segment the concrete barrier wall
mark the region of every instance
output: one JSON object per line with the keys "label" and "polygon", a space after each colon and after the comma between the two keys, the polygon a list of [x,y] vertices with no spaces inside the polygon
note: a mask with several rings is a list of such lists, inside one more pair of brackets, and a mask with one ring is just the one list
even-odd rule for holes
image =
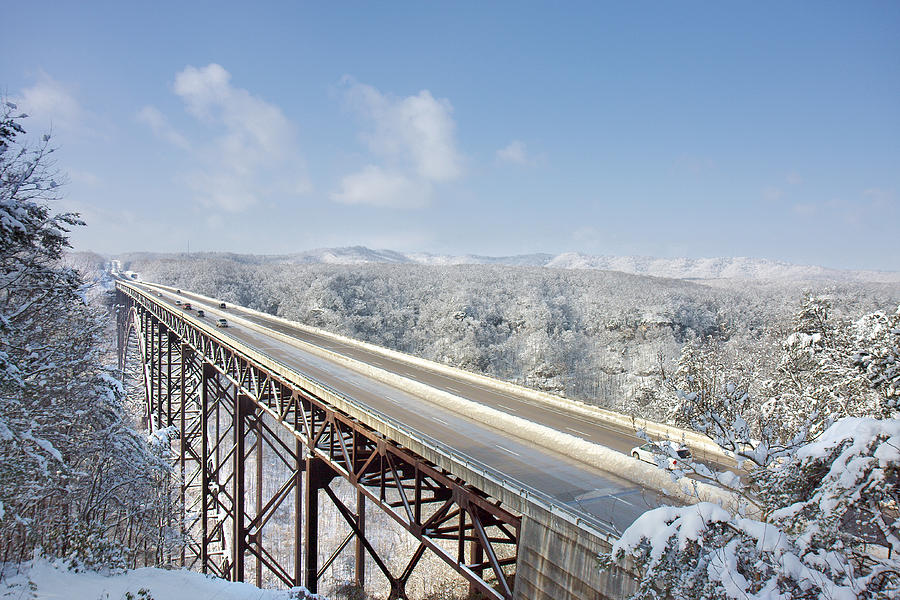
{"label": "concrete barrier wall", "polygon": [[427,401],[501,430],[528,442],[540,445],[581,462],[617,475],[648,489],[652,489],[684,503],[691,503],[698,499],[726,505],[732,501],[731,495],[718,487],[684,477],[675,481],[669,472],[620,452],[581,438],[450,393],[293,337],[264,327],[235,314],[222,311],[231,321],[289,344],[357,372],[373,380],[410,392]]}
{"label": "concrete barrier wall", "polygon": [[[316,335],[373,352],[439,373],[463,379],[502,392],[511,393],[538,403],[566,410],[578,415],[594,419],[632,431],[645,430],[649,435],[659,438],[685,442],[693,448],[721,456],[728,456],[717,444],[702,434],[649,420],[608,410],[576,400],[554,395],[443,364],[347,337],[283,318],[244,307],[239,307],[244,311],[279,322]],[[217,305],[221,301],[195,292],[190,293]],[[177,288],[160,284],[140,282],[175,292]]]}
{"label": "concrete barrier wall", "polygon": [[518,551],[514,594],[515,600],[624,600],[632,595],[636,589],[635,576],[620,566],[601,572],[598,561],[599,555],[610,551],[610,543],[605,539],[596,537],[542,509],[532,506],[523,517]]}

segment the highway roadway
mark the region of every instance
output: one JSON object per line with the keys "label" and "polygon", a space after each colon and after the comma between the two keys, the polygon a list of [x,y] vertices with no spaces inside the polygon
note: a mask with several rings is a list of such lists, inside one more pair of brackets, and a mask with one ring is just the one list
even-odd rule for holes
{"label": "highway roadway", "polygon": [[[638,516],[650,508],[675,502],[644,489],[615,474],[570,458],[549,448],[533,444],[509,433],[427,401],[402,389],[372,380],[353,370],[315,355],[304,348],[230,321],[229,327],[221,330],[223,335],[229,336],[270,356],[284,365],[376,411],[389,415],[413,431],[426,435],[462,454],[488,465],[497,472],[519,481],[551,497],[557,502],[609,525],[607,533],[621,532]],[[236,315],[257,325],[375,366],[450,393],[626,453],[642,442],[630,432],[555,408],[418,365],[324,337],[248,311],[230,304],[224,310],[200,297],[187,292],[178,294],[146,284],[129,281],[143,289],[176,310],[183,310],[174,302],[176,298],[193,304],[192,316],[197,317],[197,309],[203,309],[211,325],[220,317]]]}

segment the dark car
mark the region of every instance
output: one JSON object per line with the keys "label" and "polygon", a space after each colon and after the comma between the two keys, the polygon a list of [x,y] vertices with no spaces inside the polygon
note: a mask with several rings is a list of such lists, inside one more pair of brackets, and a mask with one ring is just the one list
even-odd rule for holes
{"label": "dark car", "polygon": [[222,309],[226,309],[226,303],[223,302],[219,304],[219,308]]}
{"label": "dark car", "polygon": [[197,316],[203,318],[201,317],[205,317],[205,313],[204,310],[198,310],[197,312]]}

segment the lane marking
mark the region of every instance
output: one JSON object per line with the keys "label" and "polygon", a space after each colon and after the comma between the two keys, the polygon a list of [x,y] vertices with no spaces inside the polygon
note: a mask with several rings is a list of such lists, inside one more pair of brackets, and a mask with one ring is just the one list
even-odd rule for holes
{"label": "lane marking", "polygon": [[[451,375],[432,370],[426,366],[417,365],[410,370],[409,364],[402,359],[382,356],[376,351],[363,349],[298,329],[293,326],[274,321],[267,315],[260,316],[245,314],[243,310],[237,307],[232,307],[234,312],[259,324],[270,329],[283,332],[309,344],[334,351],[345,356],[352,355],[357,360],[376,366],[387,363],[383,368],[427,385],[432,385],[425,382],[423,375],[429,373],[438,379],[446,382],[463,383],[460,379]],[[465,381],[466,386],[485,392],[490,396],[505,398],[527,405],[540,411],[546,411],[586,425],[611,432],[619,436],[634,438],[633,434],[623,426],[591,419],[584,416],[515,395],[478,383]],[[518,410],[497,402],[496,406],[514,415]],[[446,385],[448,389],[465,398],[467,393],[454,386]],[[591,435],[577,429],[566,427],[567,430],[590,439]],[[193,298],[196,304],[203,303],[192,295],[183,293],[182,296]],[[391,363],[401,368],[392,369]]]}
{"label": "lane marking", "polygon": [[623,499],[616,496],[611,496],[615,499],[631,506],[636,507],[636,505],[631,502],[628,501]]}
{"label": "lane marking", "polygon": [[447,421],[437,417],[433,416],[431,416],[431,419],[446,425],[450,425],[449,424]]}
{"label": "lane marking", "polygon": [[498,444],[495,444],[495,447],[508,453],[516,456],[520,456],[520,454],[518,453],[508,449]]}

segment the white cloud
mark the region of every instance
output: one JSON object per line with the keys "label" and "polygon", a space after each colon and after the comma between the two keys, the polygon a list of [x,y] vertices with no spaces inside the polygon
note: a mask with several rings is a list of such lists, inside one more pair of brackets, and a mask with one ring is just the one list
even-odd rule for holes
{"label": "white cloud", "polygon": [[183,101],[187,112],[215,133],[210,139],[196,141],[176,130],[159,110],[151,106],[144,107],[138,114],[138,118],[152,129],[156,135],[183,149],[190,150],[189,172],[186,176],[187,183],[201,204],[231,212],[240,212],[258,204],[266,198],[295,198],[309,192],[310,186],[304,161],[300,152],[294,125],[277,106],[231,84],[231,74],[217,63],[200,68],[189,66],[176,75],[173,90]]}
{"label": "white cloud", "polygon": [[369,159],[381,164],[370,164],[358,171],[345,176],[341,181],[339,190],[331,195],[333,201],[346,204],[363,204],[382,207],[403,208],[420,208],[429,205],[434,185],[459,179],[463,173],[463,159],[457,148],[455,137],[456,125],[452,117],[453,108],[448,99],[436,99],[427,89],[403,98],[382,93],[373,86],[359,83],[347,76],[342,81],[348,86],[347,97],[349,103],[364,119],[366,128],[361,136],[372,155]]}
{"label": "white cloud", "polygon": [[807,202],[808,203],[798,203],[793,205],[793,209],[794,213],[800,216],[807,217],[811,217],[817,214],[819,209],[816,204]]}
{"label": "white cloud", "polygon": [[418,176],[430,181],[439,182],[455,180],[462,175],[462,159],[456,147],[455,134],[455,123],[452,117],[452,106],[448,99],[435,99],[428,90],[422,90],[418,94],[401,98],[383,94],[373,86],[357,83],[348,77],[344,80],[351,85],[348,94],[352,104],[368,119],[371,129],[363,135],[372,152],[390,159],[408,163]]}
{"label": "white cloud", "polygon": [[341,180],[340,191],[331,195],[334,201],[345,204],[398,208],[417,208],[429,204],[430,186],[421,180],[413,180],[399,172],[389,172],[375,165],[368,165],[360,171],[346,176]]}
{"label": "white cloud", "polygon": [[224,171],[198,171],[190,172],[185,178],[185,181],[201,204],[209,208],[217,208],[236,213],[244,210],[258,203],[260,199],[259,192],[253,181],[247,181],[245,177]]}
{"label": "white cloud", "polygon": [[21,95],[15,98],[18,108],[33,117],[41,128],[64,132],[68,134],[89,135],[98,135],[102,128],[100,119],[82,106],[71,89],[42,71],[35,85],[22,90]]}
{"label": "white cloud", "polygon": [[148,125],[158,137],[167,141],[180,148],[187,149],[190,145],[187,139],[170,125],[163,113],[156,108],[148,105],[142,108],[137,115],[138,120]]}
{"label": "white cloud", "polygon": [[716,163],[712,158],[704,156],[687,154],[681,154],[674,160],[673,167],[676,172],[688,174],[694,176],[699,176],[704,175],[716,169]]}
{"label": "white cloud", "polygon": [[498,159],[504,162],[521,165],[529,165],[534,163],[533,159],[529,157],[525,143],[519,140],[513,140],[505,147],[498,150],[496,154]]}
{"label": "white cloud", "polygon": [[763,190],[762,194],[764,199],[768,201],[773,202],[780,200],[784,195],[783,189],[775,187],[768,187]]}
{"label": "white cloud", "polygon": [[72,183],[89,187],[97,187],[103,182],[97,175],[91,172],[71,168],[67,168],[66,172]]}
{"label": "white cloud", "polygon": [[893,205],[896,198],[895,194],[891,191],[878,188],[871,188],[864,190],[863,197],[867,199],[872,209],[878,210],[887,208]]}

